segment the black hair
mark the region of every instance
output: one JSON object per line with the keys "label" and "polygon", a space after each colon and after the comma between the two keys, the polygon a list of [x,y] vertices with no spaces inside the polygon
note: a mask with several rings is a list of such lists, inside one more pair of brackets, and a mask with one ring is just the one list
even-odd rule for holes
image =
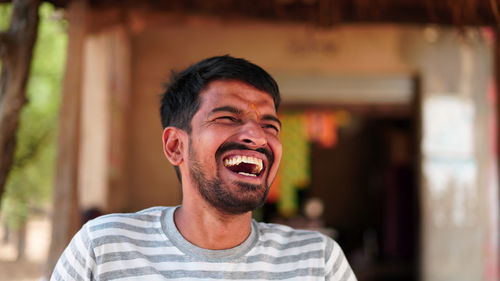
{"label": "black hair", "polygon": [[160,114],[163,128],[170,126],[176,127],[184,130],[189,133],[191,132],[191,122],[192,118],[198,110],[200,105],[199,95],[207,86],[211,82],[217,80],[237,80],[248,84],[256,88],[269,94],[273,99],[276,111],[280,103],[280,93],[276,82],[267,72],[260,67],[242,58],[235,58],[227,55],[208,58],[190,66],[179,73],[173,73],[170,82],[166,85],[166,89],[161,98]]}

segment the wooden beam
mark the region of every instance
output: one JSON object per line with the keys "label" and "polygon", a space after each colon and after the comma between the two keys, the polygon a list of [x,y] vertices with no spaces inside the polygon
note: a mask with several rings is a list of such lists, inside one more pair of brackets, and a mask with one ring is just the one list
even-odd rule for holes
{"label": "wooden beam", "polygon": [[[495,31],[494,46],[494,83],[496,92],[495,93],[494,103],[495,109],[495,139],[496,141],[494,151],[494,156],[497,168],[497,175],[500,175],[500,167],[499,163],[500,155],[500,139],[498,135],[500,131],[500,59],[500,25],[496,25]],[[491,248],[487,250],[487,256],[486,276],[487,280],[500,280],[500,238],[497,234],[500,232],[498,216],[499,217],[498,210],[500,206],[497,203],[496,210],[494,209],[495,213],[492,213],[493,218],[492,223],[493,224],[490,239],[488,247]],[[493,202],[500,202],[500,183],[497,182],[497,189],[496,193],[497,197],[492,200]],[[500,17],[497,9],[496,15]],[[494,8],[498,9],[498,7]]]}
{"label": "wooden beam", "polygon": [[69,22],[68,37],[69,37],[65,76],[63,84],[62,97],[62,103],[60,111],[59,123],[58,150],[56,164],[56,174],[53,198],[52,229],[51,243],[44,272],[45,277],[50,277],[56,262],[73,235],[81,227],[80,213],[77,194],[79,141],[80,135],[80,109],[82,86],[83,60],[83,49],[87,28],[87,5],[85,0],[72,2],[67,11],[67,17]]}

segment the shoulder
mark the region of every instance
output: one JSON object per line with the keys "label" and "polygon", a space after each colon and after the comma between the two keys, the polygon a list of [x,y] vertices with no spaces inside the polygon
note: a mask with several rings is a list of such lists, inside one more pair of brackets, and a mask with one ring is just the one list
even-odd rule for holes
{"label": "shoulder", "polygon": [[326,238],[326,236],[316,231],[311,230],[297,229],[284,225],[280,224],[268,223],[257,222],[258,227],[260,234],[276,234],[285,237],[319,237]]}
{"label": "shoulder", "polygon": [[309,248],[313,247],[318,249],[327,250],[334,241],[330,238],[316,231],[308,230],[295,229],[291,227],[279,224],[257,223],[261,242],[270,244],[273,243],[277,243],[283,245],[282,247],[289,248],[299,248],[304,247]]}
{"label": "shoulder", "polygon": [[112,222],[143,222],[154,222],[159,220],[163,212],[171,207],[154,207],[146,209],[133,213],[113,213],[101,216],[89,221],[87,224],[90,226],[94,226],[105,223]]}
{"label": "shoulder", "polygon": [[82,231],[88,233],[90,237],[98,237],[106,235],[122,235],[128,233],[146,233],[157,232],[157,229],[161,228],[161,218],[164,212],[171,207],[153,207],[133,213],[115,213],[104,215],[89,221],[82,227]]}

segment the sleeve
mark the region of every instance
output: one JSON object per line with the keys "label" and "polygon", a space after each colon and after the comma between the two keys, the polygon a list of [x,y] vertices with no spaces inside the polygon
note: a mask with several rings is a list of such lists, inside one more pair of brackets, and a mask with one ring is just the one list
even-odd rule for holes
{"label": "sleeve", "polygon": [[325,258],[325,274],[326,272],[325,280],[330,281],[357,281],[356,277],[349,264],[341,248],[335,241],[330,238],[325,236],[326,241]]}
{"label": "sleeve", "polygon": [[50,281],[95,281],[95,275],[96,261],[91,239],[90,238],[88,229],[88,225],[84,225],[71,241],[60,257],[51,276]]}

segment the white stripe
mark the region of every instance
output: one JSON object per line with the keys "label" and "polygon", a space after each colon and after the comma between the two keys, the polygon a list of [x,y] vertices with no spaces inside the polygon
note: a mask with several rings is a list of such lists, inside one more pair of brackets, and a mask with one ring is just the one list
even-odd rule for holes
{"label": "white stripe", "polygon": [[[319,258],[320,259],[310,259],[301,261],[282,264],[273,264],[265,262],[245,263],[219,262],[215,263],[203,262],[164,262],[154,263],[154,268],[159,271],[168,270],[177,270],[179,269],[191,271],[209,271],[220,272],[229,271],[227,272],[240,271],[248,272],[257,271],[261,271],[277,273],[289,271],[304,268],[317,267],[321,267],[323,263],[323,259]],[[101,264],[100,269],[100,274],[111,271],[119,270],[123,270],[123,261],[114,261]],[[140,258],[141,259],[127,260],[127,268],[130,269],[137,267],[150,266],[151,264],[147,260]]]}
{"label": "white stripe", "polygon": [[137,212],[137,214],[146,214],[161,215],[162,212],[167,209],[172,207],[158,206],[154,206],[156,207],[151,207]]}
{"label": "white stripe", "polygon": [[70,275],[69,275],[64,266],[62,262],[65,259],[64,254],[63,255],[60,259],[58,263],[57,262],[56,270],[59,274],[63,280],[67,281],[76,280]]}
{"label": "white stripe", "polygon": [[259,223],[259,228],[264,231],[274,231],[275,229],[288,233],[292,231],[297,231],[287,226],[278,224],[269,224]]}
{"label": "white stripe", "polygon": [[[145,276],[134,276],[122,278],[118,279],[121,281],[137,281],[138,279],[143,280],[163,280],[164,278],[163,276],[159,275],[149,275]],[[304,276],[301,276],[293,278],[289,279],[286,279],[286,281],[299,281],[318,280],[318,276],[310,277]],[[173,278],[177,281],[183,281],[202,280],[207,280],[206,278],[202,278],[200,279],[192,277],[186,277],[182,278]],[[270,281],[267,279],[255,279],[251,278],[253,279],[238,279],[241,280],[264,281]],[[208,279],[211,281],[214,279]]]}
{"label": "white stripe", "polygon": [[[65,257],[68,264],[72,266],[77,273],[83,278],[86,274],[85,267],[80,264],[80,263],[75,257],[72,252],[70,248],[68,247],[65,252]],[[89,256],[84,253],[80,253],[80,254],[82,257],[86,257]]]}
{"label": "white stripe", "polygon": [[345,257],[342,257],[342,262],[338,270],[332,275],[333,280],[340,280],[344,274],[346,270],[351,270],[348,268],[349,266]]}
{"label": "white stripe", "polygon": [[[84,244],[82,234],[82,232],[86,231],[86,229],[82,229],[75,237],[73,242],[69,245],[73,244],[75,246],[74,248],[81,254],[82,258],[87,259],[85,260],[90,259],[89,250],[90,245],[88,245]],[[71,246],[68,246],[68,250],[69,248]]]}
{"label": "white stripe", "polygon": [[299,247],[285,249],[281,250],[270,247],[259,246],[255,247],[251,250],[247,256],[260,254],[264,253],[268,255],[278,257],[282,256],[295,255],[310,251],[321,250],[323,250],[324,247],[322,243],[313,243],[315,244],[310,244]]}
{"label": "white stripe", "polygon": [[[162,275],[158,274],[155,274],[153,275],[137,276],[123,277],[118,280],[123,281],[134,281],[143,280],[141,281],[150,280],[164,280],[164,278]],[[193,278],[187,278],[186,280],[193,280]],[[185,278],[179,279],[181,278],[175,280],[184,280],[184,279]]]}
{"label": "white stripe", "polygon": [[266,232],[276,232],[278,231],[283,232],[287,234],[292,233],[299,236],[304,235],[309,233],[318,235],[318,233],[314,231],[303,229],[295,229],[285,225],[277,224],[273,224],[259,223],[259,227],[261,231]]}
{"label": "white stripe", "polygon": [[[357,280],[354,273],[351,273],[351,274],[348,280],[346,281],[357,281]],[[350,269],[351,271],[353,270],[351,269]]]}
{"label": "white stripe", "polygon": [[[164,276],[162,276],[157,279],[155,279],[156,275],[149,275],[146,277],[140,277],[135,276],[131,277],[118,279],[121,281],[137,281],[139,277],[141,279],[139,280],[162,280]],[[288,281],[314,281],[321,280],[321,276],[312,276],[314,277],[306,276],[297,276],[299,277],[289,278],[285,280]],[[205,280],[213,281],[216,279],[199,278],[189,277],[185,277],[183,278],[173,278],[174,280],[179,281]],[[239,280],[243,280],[262,281],[269,281],[269,279],[257,279],[252,278],[248,279],[237,279]]]}
{"label": "white stripe", "polygon": [[106,223],[124,223],[143,228],[146,227],[148,228],[153,227],[161,227],[161,223],[158,217],[158,221],[148,221],[140,220],[140,218],[135,218],[132,216],[126,216],[128,217],[122,216],[111,216],[107,217],[100,217],[90,222],[89,227],[92,227],[100,225]]}
{"label": "white stripe", "polygon": [[326,271],[327,274],[330,273],[330,269],[332,268],[335,261],[339,254],[340,247],[334,240],[334,242],[331,254],[325,266]]}
{"label": "white stripe", "polygon": [[[82,275],[82,277],[87,275],[86,269],[91,268],[96,268],[96,264],[94,258],[93,260],[91,256],[95,255],[93,254],[95,253],[89,253],[89,248],[92,245],[84,244],[83,237],[83,233],[84,231],[87,236],[87,237],[91,242],[91,238],[88,232],[88,229],[82,228],[79,232],[75,237],[77,237],[73,243],[78,252],[82,255],[82,257],[85,261],[85,266],[86,266],[85,270],[85,274]],[[91,252],[94,249],[90,249]]]}
{"label": "white stripe", "polygon": [[95,248],[95,252],[100,254],[99,255],[117,252],[137,251],[145,255],[171,254],[184,255],[179,249],[174,246],[170,247],[142,247],[127,243],[108,243],[110,244],[105,244]]}
{"label": "white stripe", "polygon": [[312,238],[321,238],[318,234],[314,233],[307,234],[305,235],[301,235],[299,236],[293,235],[289,237],[285,237],[281,235],[278,233],[266,233],[262,235],[261,236],[261,240],[273,240],[282,244],[285,243],[296,242]]}
{"label": "white stripe", "polygon": [[124,229],[116,228],[107,228],[105,229],[99,230],[92,232],[92,235],[94,240],[105,236],[125,236],[132,239],[151,241],[159,241],[163,242],[165,241],[164,237],[161,233],[157,233],[151,234],[141,233]]}
{"label": "white stripe", "polygon": [[[185,255],[184,253],[174,246],[170,247],[139,247],[132,244],[122,243],[112,243],[97,247],[95,249],[98,254],[97,259],[102,255],[106,254],[123,252],[136,251],[146,256],[163,255]],[[288,256],[300,255],[306,252],[322,250],[321,245],[313,245],[312,247],[308,247],[307,251],[303,251],[295,249],[289,249],[282,251],[277,250],[273,248],[266,248],[260,247],[252,249],[246,256],[247,257],[258,256],[256,255],[264,254],[272,258],[282,258]]]}

